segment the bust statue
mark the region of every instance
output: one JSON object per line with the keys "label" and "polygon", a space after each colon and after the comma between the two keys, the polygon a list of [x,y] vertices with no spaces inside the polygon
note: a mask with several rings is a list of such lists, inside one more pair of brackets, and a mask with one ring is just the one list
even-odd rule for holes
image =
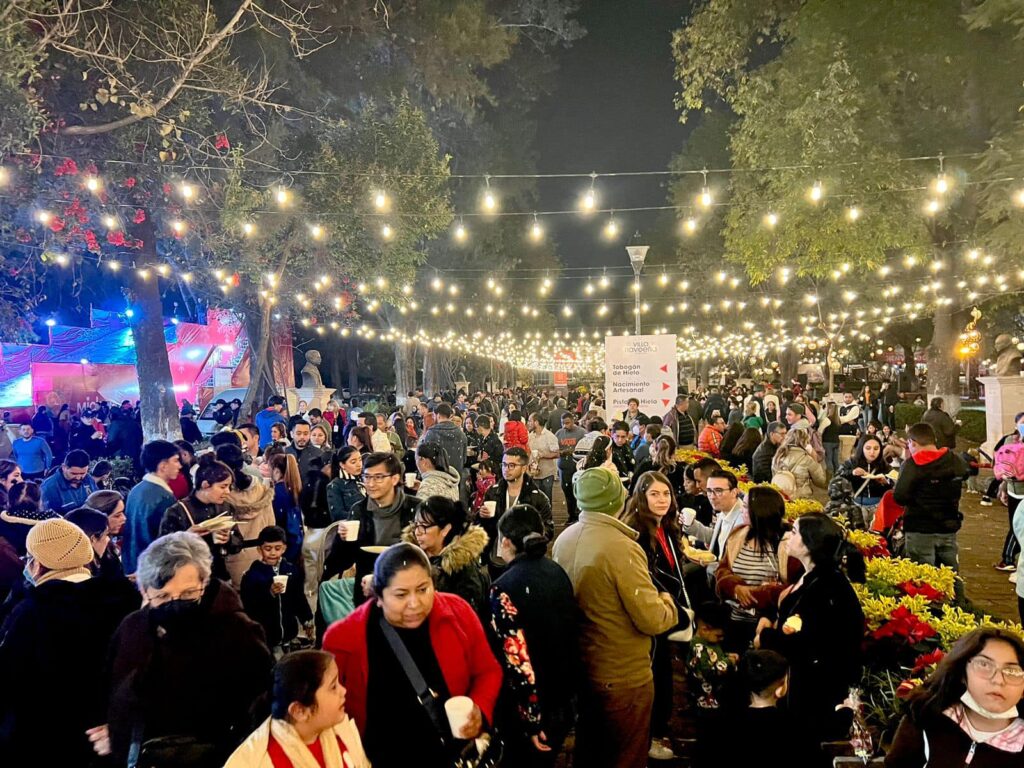
{"label": "bust statue", "polygon": [[994,343],[997,356],[994,372],[995,376],[1019,376],[1021,372],[1021,353],[1013,343],[1011,337],[1005,333],[997,336]]}
{"label": "bust statue", "polygon": [[302,389],[323,389],[323,381],[318,367],[322,360],[321,356],[318,350],[311,349],[305,352],[306,365],[301,369],[302,377]]}

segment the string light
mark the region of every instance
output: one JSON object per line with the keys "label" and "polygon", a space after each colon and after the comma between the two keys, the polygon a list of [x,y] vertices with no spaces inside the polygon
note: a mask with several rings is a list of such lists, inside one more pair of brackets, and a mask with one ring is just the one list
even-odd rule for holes
{"label": "string light", "polygon": [[489,186],[489,176],[485,176],[485,189],[482,201],[482,206],[485,212],[491,213],[497,210],[498,204],[497,198]]}
{"label": "string light", "polygon": [[381,237],[385,240],[389,240],[393,234],[393,230],[389,224],[384,224],[381,229]]}
{"label": "string light", "polygon": [[925,207],[925,213],[930,216],[933,216],[939,212],[941,208],[941,205],[939,201],[935,199],[931,199],[926,202]]}
{"label": "string light", "polygon": [[377,210],[383,211],[388,207],[388,196],[382,191],[377,190],[374,195],[374,204]]}
{"label": "string light", "polygon": [[290,200],[290,194],[287,188],[282,186],[277,188],[275,195],[276,202],[280,205],[283,206],[288,204]]}
{"label": "string light", "polygon": [[687,233],[691,235],[695,233],[697,229],[698,225],[697,220],[692,217],[688,217],[684,223],[684,228]]}
{"label": "string light", "polygon": [[618,235],[619,229],[614,217],[611,217],[605,226],[604,231],[605,236],[610,239],[615,237]]}
{"label": "string light", "polygon": [[824,191],[820,181],[815,181],[807,194],[812,202],[818,202],[822,199]]}
{"label": "string light", "polygon": [[179,190],[181,197],[187,201],[189,201],[193,199],[195,195],[195,189],[191,184],[187,183],[181,183]]}
{"label": "string light", "polygon": [[859,219],[861,214],[860,209],[856,206],[850,206],[847,210],[847,217],[851,222],[855,222]]}
{"label": "string light", "polygon": [[48,225],[52,220],[53,214],[45,210],[41,210],[36,213],[36,218],[40,223],[44,225]]}
{"label": "string light", "polygon": [[535,213],[533,218],[533,222],[530,229],[530,236],[533,241],[539,241],[543,238],[544,232]]}
{"label": "string light", "polygon": [[320,224],[314,224],[310,226],[310,234],[314,239],[319,240],[323,237],[324,231]]}
{"label": "string light", "polygon": [[467,238],[468,234],[466,229],[461,219],[456,226],[454,232],[454,237],[456,241],[460,242],[464,242]]}
{"label": "string light", "polygon": [[86,178],[85,186],[89,191],[94,193],[99,191],[101,187],[100,180],[95,176],[90,176]]}
{"label": "string light", "polygon": [[256,229],[254,224],[251,222],[244,222],[242,226],[243,232],[246,236],[250,236],[254,234]]}
{"label": "string light", "polygon": [[769,212],[764,218],[765,224],[770,228],[774,228],[778,222],[778,218],[777,214],[773,212]]}
{"label": "string light", "polygon": [[117,227],[117,221],[114,217],[110,215],[106,215],[103,220],[106,228],[112,230]]}
{"label": "string light", "polygon": [[582,196],[580,200],[580,209],[585,212],[592,212],[596,206],[596,195],[594,187],[596,179],[596,173],[591,173],[591,183],[590,187]]}
{"label": "string light", "polygon": [[177,234],[182,234],[186,230],[186,226],[184,222],[179,220],[174,220],[171,225],[172,230]]}
{"label": "string light", "polygon": [[8,183],[10,178],[10,174],[7,168],[0,166],[0,186],[4,186]]}

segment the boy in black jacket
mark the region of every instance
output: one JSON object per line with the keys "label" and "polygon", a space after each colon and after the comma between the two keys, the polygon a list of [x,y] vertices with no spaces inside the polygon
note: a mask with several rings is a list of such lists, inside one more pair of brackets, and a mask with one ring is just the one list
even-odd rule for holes
{"label": "boy in black jacket", "polygon": [[304,573],[302,568],[295,566],[284,559],[287,544],[285,531],[277,526],[268,526],[261,531],[257,539],[261,560],[253,563],[241,582],[241,597],[246,613],[265,628],[267,643],[278,658],[283,652],[283,646],[297,637],[300,622],[309,641],[315,636],[312,612],[304,594]]}
{"label": "boy in black jacket", "polygon": [[[959,509],[963,480],[970,470],[962,458],[947,448],[937,448],[934,430],[927,423],[917,423],[907,430],[907,450],[910,455],[903,463],[893,491],[894,501],[905,508],[903,523],[906,539],[906,556],[916,562],[933,565],[946,565],[958,571],[957,533],[962,524],[963,516]],[[956,580],[957,597],[962,597],[962,583]]]}

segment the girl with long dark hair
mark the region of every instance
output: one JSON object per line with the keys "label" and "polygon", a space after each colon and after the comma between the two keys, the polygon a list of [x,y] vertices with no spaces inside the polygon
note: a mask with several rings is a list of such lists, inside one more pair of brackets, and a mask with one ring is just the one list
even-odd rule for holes
{"label": "girl with long dark hair", "polygon": [[[864,436],[857,446],[854,455],[843,464],[837,474],[849,479],[854,489],[856,503],[871,510],[880,503],[882,496],[892,488],[892,481],[886,476],[889,470],[883,457],[883,444],[877,436]],[[869,525],[873,512],[869,517],[866,513],[866,521]]]}
{"label": "girl with long dark hair", "polygon": [[951,768],[969,765],[973,768],[1021,765],[1024,748],[1024,722],[1017,711],[1024,693],[1024,643],[1018,635],[996,628],[981,628],[968,633],[961,637],[927,680],[910,695],[907,713],[900,723],[885,761],[886,768],[916,768],[925,764],[931,768]]}

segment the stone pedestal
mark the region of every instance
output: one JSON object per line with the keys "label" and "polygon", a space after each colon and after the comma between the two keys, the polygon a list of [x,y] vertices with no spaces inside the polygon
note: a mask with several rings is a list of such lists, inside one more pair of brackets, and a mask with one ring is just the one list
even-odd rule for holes
{"label": "stone pedestal", "polygon": [[985,389],[986,439],[981,448],[991,457],[994,453],[994,447],[1001,437],[1014,431],[1014,416],[1024,409],[1024,377],[1018,376],[987,376],[977,378]]}
{"label": "stone pedestal", "polygon": [[315,408],[325,411],[328,403],[336,390],[332,388],[319,387],[315,388],[304,387],[300,388],[289,387],[285,390],[289,414],[296,414],[299,401],[307,401],[309,409]]}

